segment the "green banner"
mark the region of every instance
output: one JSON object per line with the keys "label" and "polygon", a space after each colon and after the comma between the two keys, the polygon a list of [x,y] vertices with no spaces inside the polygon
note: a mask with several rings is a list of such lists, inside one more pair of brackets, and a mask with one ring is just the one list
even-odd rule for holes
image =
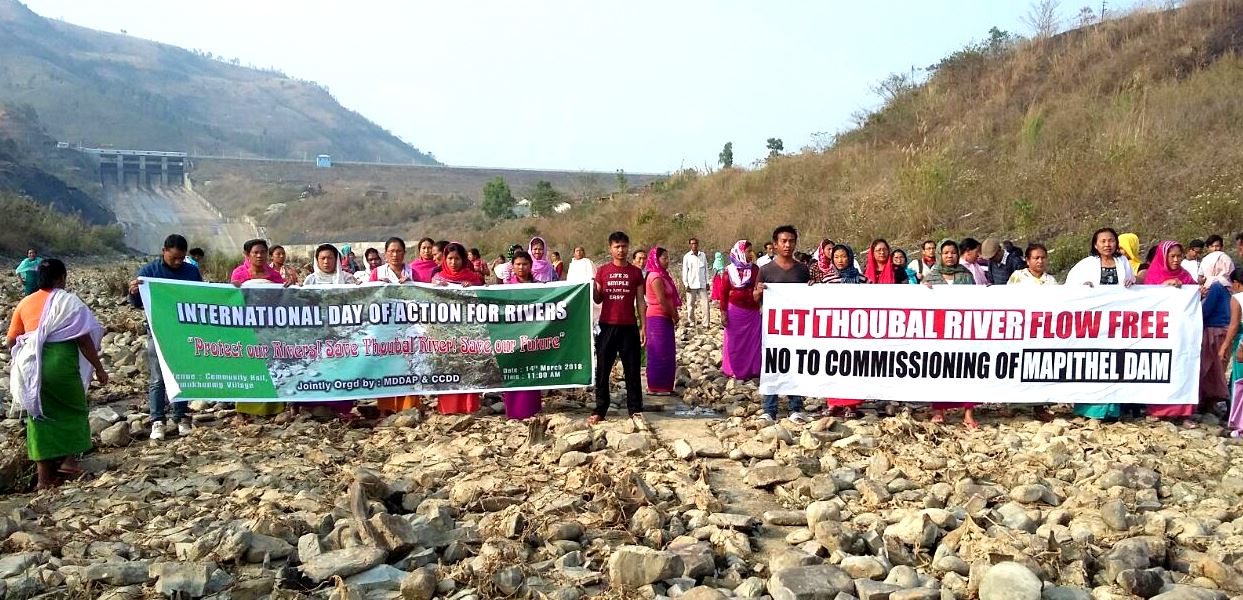
{"label": "green banner", "polygon": [[476,287],[439,287],[420,284],[304,287],[242,286],[144,279],[140,288],[170,399],[230,401],[316,401],[360,399],[398,395],[543,389],[587,386],[592,384],[591,290],[588,284],[559,283]]}

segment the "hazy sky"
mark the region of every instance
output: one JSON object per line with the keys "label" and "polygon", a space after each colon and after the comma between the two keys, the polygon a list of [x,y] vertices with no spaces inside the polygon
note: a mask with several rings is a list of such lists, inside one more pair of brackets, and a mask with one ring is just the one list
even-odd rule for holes
{"label": "hazy sky", "polygon": [[723,1],[508,1],[424,2],[353,0],[167,2],[150,0],[25,0],[36,13],[80,25],[212,52],[324,84],[343,103],[448,164],[458,165],[667,172],[683,166],[714,166],[723,143],[733,141],[736,164],[746,165],[765,154],[765,139],[779,136],[790,153],[812,143],[815,132],[834,132],[849,126],[851,113],[877,104],[870,87],[889,73],[924,67],[972,41],[983,39],[991,26],[1028,34],[1020,18],[1029,11],[1029,0]]}

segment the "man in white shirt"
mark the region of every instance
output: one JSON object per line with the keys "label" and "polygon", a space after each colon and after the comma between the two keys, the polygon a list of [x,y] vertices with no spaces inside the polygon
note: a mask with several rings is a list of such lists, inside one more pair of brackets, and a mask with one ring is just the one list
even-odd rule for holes
{"label": "man in white shirt", "polygon": [[765,253],[757,259],[756,264],[757,267],[762,267],[773,260],[774,252],[774,245],[770,242],[764,244]]}
{"label": "man in white shirt", "polygon": [[1205,241],[1198,239],[1194,239],[1185,247],[1185,258],[1180,265],[1191,274],[1193,278],[1198,278],[1200,274],[1200,260],[1205,253]]}
{"label": "man in white shirt", "polygon": [[[708,283],[709,279],[707,258],[705,253],[699,250],[699,241],[695,238],[689,238],[689,250],[682,259],[682,278],[687,304],[687,323],[691,325],[700,324],[706,328],[710,323],[710,312],[708,304]],[[702,311],[701,319],[696,319],[697,308]]]}

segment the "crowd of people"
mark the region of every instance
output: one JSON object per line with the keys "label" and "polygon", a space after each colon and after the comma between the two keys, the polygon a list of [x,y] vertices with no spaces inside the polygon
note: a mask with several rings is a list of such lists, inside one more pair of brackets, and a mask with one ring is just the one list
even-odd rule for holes
{"label": "crowd of people", "polygon": [[[762,301],[767,284],[1058,285],[1058,279],[1047,270],[1048,249],[1036,242],[1021,250],[1010,241],[963,239],[925,242],[910,254],[882,239],[872,240],[861,259],[850,245],[824,238],[809,252],[799,252],[799,232],[791,225],[778,226],[759,254],[751,240],[740,240],[710,261],[694,237],[673,271],[670,249],[659,245],[631,252],[629,236],[619,231],[608,236],[608,259],[596,265],[581,246],[574,248],[568,264],[539,236],[486,264],[479,250],[454,242],[420,239],[409,262],[405,240],[392,236],[379,248],[366,248],[361,263],[350,246],[320,245],[306,264],[298,266],[281,246],[259,239],[247,241],[229,280],[233,285],[270,284],[309,286],[365,284],[470,286],[528,284],[564,281],[592,283],[597,382],[607,382],[617,360],[622,362],[627,413],[643,428],[643,374],[649,395],[674,394],[677,368],[676,331],[684,315],[689,327],[707,330],[716,311],[723,327],[721,369],[727,377],[745,381],[760,376],[762,351]],[[72,457],[91,447],[85,394],[92,372],[102,385],[109,379],[97,355],[103,329],[81,300],[65,291],[66,271],[63,261],[40,258],[33,248],[16,271],[26,294],[15,309],[7,340],[13,353],[14,397],[28,413],[28,453],[38,466],[39,485],[43,488],[77,472]],[[1113,404],[1074,404],[1074,413],[1090,419],[1115,419],[1146,413],[1150,418],[1175,420],[1194,428],[1193,414],[1230,402],[1226,421],[1236,438],[1243,429],[1243,410],[1233,389],[1243,387],[1243,303],[1243,269],[1235,269],[1219,235],[1189,242],[1160,241],[1141,257],[1139,237],[1103,227],[1092,235],[1087,254],[1060,282],[1069,285],[1198,285],[1202,296],[1204,334],[1201,352],[1200,395],[1198,404],[1136,407]],[[148,340],[150,437],[161,441],[174,428],[182,435],[192,432],[186,402],[169,402],[154,343]],[[204,281],[199,265],[205,253],[175,233],[166,238],[160,257],[138,269],[137,277],[185,281]],[[239,402],[235,410],[248,418],[268,417],[284,411],[322,408],[339,419],[356,419],[353,401],[293,403]],[[503,393],[506,416],[515,420],[533,417],[543,408],[540,390]],[[482,404],[478,393],[438,394],[437,409],[446,414],[475,412]],[[933,402],[932,421],[941,422],[947,409],[963,409],[965,426],[976,429],[975,403]],[[423,406],[420,395],[378,398],[381,416]],[[606,418],[611,400],[609,385],[597,385],[590,424]],[[863,400],[827,398],[829,415],[854,417]],[[810,421],[802,397],[789,396],[789,420],[800,425]],[[778,397],[763,396],[760,420],[777,421]],[[143,307],[137,278],[130,283],[129,300],[134,307]],[[1235,236],[1236,249],[1243,255],[1243,236]]]}

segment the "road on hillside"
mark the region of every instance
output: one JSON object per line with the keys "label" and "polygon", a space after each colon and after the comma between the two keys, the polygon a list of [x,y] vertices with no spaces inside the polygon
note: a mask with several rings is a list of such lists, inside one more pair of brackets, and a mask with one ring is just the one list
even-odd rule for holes
{"label": "road on hillside", "polygon": [[172,233],[180,233],[188,239],[191,247],[197,246],[225,252],[240,252],[244,241],[260,236],[252,222],[236,219],[227,219],[208,201],[194,191],[179,187],[154,187],[150,188],[105,186],[105,199],[123,229],[127,246],[146,254],[158,254],[166,236]]}

